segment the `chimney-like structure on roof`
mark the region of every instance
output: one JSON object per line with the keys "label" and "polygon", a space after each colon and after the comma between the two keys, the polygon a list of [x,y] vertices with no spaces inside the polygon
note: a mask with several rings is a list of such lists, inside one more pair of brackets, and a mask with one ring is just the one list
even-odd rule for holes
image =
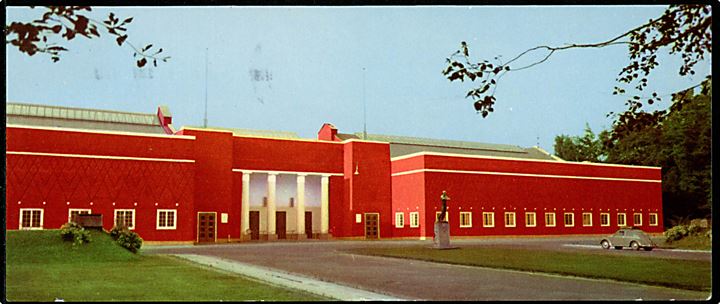
{"label": "chimney-like structure on roof", "polygon": [[331,141],[341,141],[337,136],[337,132],[338,132],[336,127],[330,123],[324,123],[318,133],[318,140]]}

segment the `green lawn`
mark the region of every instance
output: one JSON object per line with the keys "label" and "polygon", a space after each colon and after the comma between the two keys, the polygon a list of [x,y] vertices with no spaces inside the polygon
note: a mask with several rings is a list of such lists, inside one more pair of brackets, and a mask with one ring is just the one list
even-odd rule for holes
{"label": "green lawn", "polygon": [[593,278],[609,279],[692,290],[709,291],[711,287],[711,263],[707,261],[696,261],[642,257],[637,257],[584,253],[577,253],[543,250],[532,250],[515,248],[487,247],[467,247],[449,250],[437,250],[425,247],[395,247],[391,248],[372,248],[352,249],[347,252],[358,254],[405,258],[456,264],[559,274]]}
{"label": "green lawn", "polygon": [[712,250],[712,243],[710,238],[700,235],[702,236],[687,236],[679,240],[671,242],[667,242],[663,240],[660,246],[668,248],[684,249],[701,250]]}
{"label": "green lawn", "polygon": [[250,300],[293,301],[327,300],[308,293],[273,286],[240,276],[211,270],[174,257],[134,254],[117,245],[107,234],[93,231],[91,243],[73,247],[70,242],[62,242],[58,230],[38,231],[7,231],[6,262],[6,293],[8,301],[52,301],[56,298],[62,298],[66,301],[236,301]]}

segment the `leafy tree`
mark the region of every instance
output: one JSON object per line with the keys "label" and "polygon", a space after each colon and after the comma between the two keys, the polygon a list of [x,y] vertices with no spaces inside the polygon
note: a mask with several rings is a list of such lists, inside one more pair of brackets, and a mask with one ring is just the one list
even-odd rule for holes
{"label": "leafy tree", "polygon": [[[648,77],[654,68],[658,65],[657,54],[660,50],[668,50],[671,55],[680,55],[684,62],[679,69],[679,75],[683,76],[695,74],[694,67],[700,61],[711,55],[712,45],[712,18],[710,5],[691,5],[670,5],[662,15],[608,40],[595,43],[580,44],[576,43],[562,46],[553,46],[543,45],[528,49],[506,62],[502,62],[499,55],[492,60],[482,59],[478,61],[470,59],[468,43],[462,41],[459,49],[446,59],[448,66],[441,72],[450,81],[469,79],[478,82],[478,86],[468,91],[466,97],[472,98],[474,109],[484,117],[494,111],[496,89],[501,78],[507,74],[531,68],[544,62],[555,53],[572,49],[593,48],[602,48],[617,45],[627,45],[630,63],[620,71],[613,94],[625,94],[627,87],[633,86],[638,93],[626,100],[627,110],[617,116],[611,137],[617,138],[648,125],[657,124],[668,115],[666,111],[645,112],[641,110],[643,103],[652,104],[661,100],[656,91],[650,96],[643,97],[640,93],[648,84]],[[517,60],[529,54],[543,50],[547,54],[541,59],[523,66],[514,65]]]}
{"label": "leafy tree", "polygon": [[560,135],[555,137],[555,143],[554,147],[555,155],[565,160],[572,161],[580,161],[600,162],[604,160],[602,140],[598,139],[588,124],[586,123],[585,133],[582,137],[578,136]]}
{"label": "leafy tree", "polygon": [[712,198],[711,185],[711,102],[712,98],[711,79],[704,82],[698,95],[692,90],[674,96],[671,109],[662,122],[656,125],[648,125],[636,130],[631,131],[621,138],[603,138],[607,162],[627,164],[657,166],[662,167],[662,175],[663,201],[666,218],[693,218],[710,216]]}
{"label": "leafy tree", "polygon": [[60,60],[60,53],[69,50],[55,41],[64,39],[69,41],[77,37],[83,37],[89,39],[101,36],[101,30],[111,36],[115,36],[115,40],[118,46],[129,45],[134,51],[133,57],[139,57],[136,63],[138,67],[142,67],[151,61],[156,67],[158,60],[165,62],[171,58],[167,56],[161,56],[162,48],[151,50],[153,45],[149,44],[140,49],[127,40],[126,26],[132,22],[133,17],[129,17],[122,20],[110,12],[107,19],[101,22],[91,17],[88,13],[93,9],[88,6],[47,6],[39,18],[30,22],[13,22],[5,25],[6,44],[17,47],[19,51],[30,56],[40,53],[49,55],[52,61],[56,62]]}

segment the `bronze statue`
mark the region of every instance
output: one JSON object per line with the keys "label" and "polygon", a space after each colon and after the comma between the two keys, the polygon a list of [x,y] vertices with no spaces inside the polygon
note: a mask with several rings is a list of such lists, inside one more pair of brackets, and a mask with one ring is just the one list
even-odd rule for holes
{"label": "bronze statue", "polygon": [[442,201],[442,210],[437,219],[438,222],[444,222],[447,209],[447,206],[446,201],[451,199],[447,196],[446,191],[443,191],[441,197],[440,197]]}

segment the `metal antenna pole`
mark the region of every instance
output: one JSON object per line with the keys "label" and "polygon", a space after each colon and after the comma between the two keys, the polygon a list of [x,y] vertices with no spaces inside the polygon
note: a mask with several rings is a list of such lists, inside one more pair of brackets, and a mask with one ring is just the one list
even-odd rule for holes
{"label": "metal antenna pole", "polygon": [[365,67],[363,67],[363,115],[363,139],[366,140],[367,138],[367,132],[366,113],[366,105],[365,86]]}
{"label": "metal antenna pole", "polygon": [[205,69],[205,107],[204,122],[203,124],[204,128],[207,128],[207,121],[208,123],[207,114],[208,102],[207,95],[208,85],[207,87],[208,69],[208,48],[206,48],[205,61],[206,64]]}

